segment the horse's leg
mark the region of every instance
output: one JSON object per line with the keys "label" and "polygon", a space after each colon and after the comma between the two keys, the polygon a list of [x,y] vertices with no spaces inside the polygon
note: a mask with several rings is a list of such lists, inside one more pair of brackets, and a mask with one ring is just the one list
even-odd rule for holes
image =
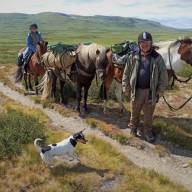
{"label": "horse's leg", "polygon": [[38,76],[37,75],[33,78],[35,78],[35,90],[37,96],[38,94],[38,88],[37,87],[39,83],[38,80]]}
{"label": "horse's leg", "polygon": [[57,78],[55,74],[53,72],[52,74],[52,93],[51,94],[53,99],[55,100],[56,98],[56,88]]}
{"label": "horse's leg", "polygon": [[76,109],[80,114],[80,109],[81,97],[82,87],[77,81],[77,105]]}
{"label": "horse's leg", "polygon": [[65,104],[66,102],[65,103],[64,92],[64,86],[65,82],[62,80],[60,80],[60,89],[61,99],[61,103]]}
{"label": "horse's leg", "polygon": [[28,91],[28,83],[27,78],[28,80],[28,75],[29,74],[25,73],[24,74],[25,87],[26,91]]}
{"label": "horse's leg", "polygon": [[90,87],[90,85],[86,86],[84,86],[84,103],[83,107],[85,112],[87,112],[88,111],[87,104],[88,91]]}
{"label": "horse's leg", "polygon": [[30,91],[34,91],[32,86],[31,79],[31,75],[29,73],[28,77],[29,87]]}
{"label": "horse's leg", "polygon": [[121,113],[125,112],[126,110],[126,109],[123,103],[123,99],[122,88],[122,84],[116,81],[116,89],[115,93],[117,100],[118,101],[120,105],[120,109]]}
{"label": "horse's leg", "polygon": [[104,94],[103,109],[103,113],[106,114],[107,110],[107,98],[108,92],[113,80],[113,76],[114,74],[113,73],[109,73],[105,80],[104,79],[103,86]]}

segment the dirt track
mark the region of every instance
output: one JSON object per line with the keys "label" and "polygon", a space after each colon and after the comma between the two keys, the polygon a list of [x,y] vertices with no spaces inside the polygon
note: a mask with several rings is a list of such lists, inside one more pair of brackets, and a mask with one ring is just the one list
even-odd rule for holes
{"label": "dirt track", "polygon": [[134,147],[121,145],[116,141],[106,136],[101,132],[96,129],[92,129],[86,124],[82,118],[78,117],[64,117],[57,112],[51,109],[43,108],[41,104],[36,104],[29,98],[31,97],[26,97],[19,93],[10,89],[2,83],[0,83],[0,92],[1,92],[8,97],[26,106],[36,108],[44,112],[50,119],[54,125],[61,129],[65,130],[69,132],[74,132],[81,129],[86,128],[86,134],[94,135],[110,143],[113,147],[138,166],[146,168],[153,169],[162,174],[168,177],[173,182],[181,184],[186,187],[190,191],[192,191],[192,168],[183,166],[190,160],[192,160],[192,154],[188,157],[176,155],[173,155],[161,158],[151,150],[150,151],[150,146],[144,150],[140,150]]}

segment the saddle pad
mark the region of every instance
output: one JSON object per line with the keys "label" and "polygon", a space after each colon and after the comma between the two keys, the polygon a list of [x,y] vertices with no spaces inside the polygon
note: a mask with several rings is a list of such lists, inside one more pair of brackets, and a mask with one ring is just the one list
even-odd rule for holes
{"label": "saddle pad", "polygon": [[76,50],[78,46],[76,45],[71,45],[59,43],[58,44],[52,45],[49,46],[48,49],[49,50],[55,55],[57,55],[61,54],[65,52],[71,52]]}
{"label": "saddle pad", "polygon": [[124,41],[126,42],[122,42],[111,46],[111,48],[113,52],[114,53],[115,53],[121,56],[128,54],[134,53],[139,51],[139,47],[136,42]]}

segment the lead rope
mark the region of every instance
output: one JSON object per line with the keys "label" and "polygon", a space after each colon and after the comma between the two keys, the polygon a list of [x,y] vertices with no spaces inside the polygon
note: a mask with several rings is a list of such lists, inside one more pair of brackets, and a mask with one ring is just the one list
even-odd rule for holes
{"label": "lead rope", "polygon": [[163,99],[171,111],[177,111],[183,108],[192,98],[192,96],[186,100],[183,104],[176,108],[177,107],[174,107],[168,103],[167,98],[166,100],[165,96],[163,96]]}

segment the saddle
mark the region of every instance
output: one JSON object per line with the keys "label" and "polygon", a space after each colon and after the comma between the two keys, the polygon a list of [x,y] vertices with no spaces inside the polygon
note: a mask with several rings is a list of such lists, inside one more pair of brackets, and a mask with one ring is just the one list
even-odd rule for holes
{"label": "saddle", "polygon": [[124,41],[126,42],[122,42],[118,44],[112,45],[111,49],[112,49],[113,52],[112,61],[114,65],[120,68],[124,68],[130,55],[131,54],[140,52],[139,51],[139,47],[136,42]]}

